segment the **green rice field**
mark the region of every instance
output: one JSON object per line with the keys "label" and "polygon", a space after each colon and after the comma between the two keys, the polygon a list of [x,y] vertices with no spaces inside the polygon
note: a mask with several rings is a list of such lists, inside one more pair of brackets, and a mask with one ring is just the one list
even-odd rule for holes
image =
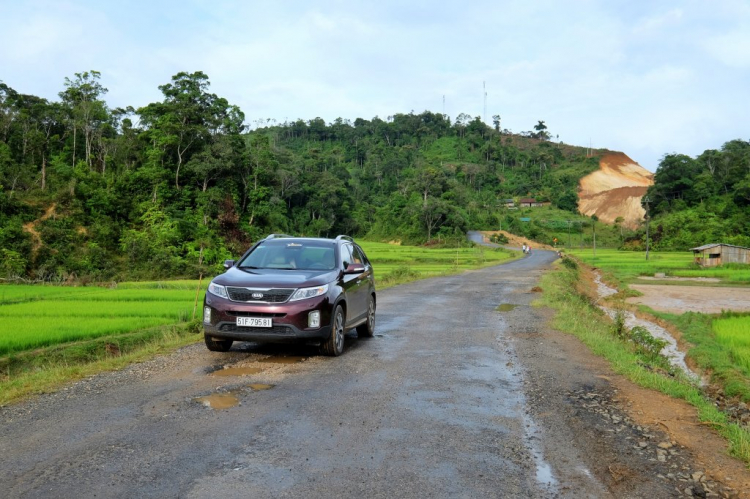
{"label": "green rice field", "polygon": [[496,250],[489,248],[472,247],[431,249],[422,247],[393,245],[388,243],[368,242],[358,241],[371,261],[375,270],[376,277],[381,277],[401,268],[406,268],[425,277],[440,275],[450,272],[460,271],[498,264],[513,258],[514,254],[505,250]]}
{"label": "green rice field", "polygon": [[[198,279],[167,281],[124,282],[112,287],[83,286],[79,287],[42,285],[0,285],[0,356],[47,346],[120,334],[187,321],[192,317]],[[407,270],[407,279],[439,275],[491,265],[513,258],[513,253],[507,251],[478,248],[435,249],[370,242],[361,242],[363,247],[373,264],[378,280],[388,285],[389,275]],[[200,303],[210,278],[204,278],[200,284],[199,303],[197,315],[201,314]]]}
{"label": "green rice field", "polygon": [[715,319],[712,323],[712,327],[715,333],[717,342],[731,351],[733,363],[741,369],[746,376],[750,376],[750,316],[738,316],[736,317],[731,317]]}
{"label": "green rice field", "polygon": [[[169,283],[123,283],[114,289],[93,286],[79,287],[37,285],[0,285],[0,356],[51,345],[124,333],[186,321],[191,317],[198,280]],[[208,282],[204,280],[201,286],[204,290]]]}
{"label": "green rice field", "polygon": [[719,278],[728,283],[750,283],[750,266],[734,265],[723,266],[718,268],[703,268],[693,263],[692,253],[688,251],[680,252],[650,252],[648,262],[645,258],[645,252],[634,252],[609,249],[597,249],[596,257],[591,248],[582,250],[572,250],[567,253],[579,258],[588,264],[609,271],[621,280],[628,281],[642,275],[652,276],[656,273],[664,273],[668,276],[687,277],[698,277]]}

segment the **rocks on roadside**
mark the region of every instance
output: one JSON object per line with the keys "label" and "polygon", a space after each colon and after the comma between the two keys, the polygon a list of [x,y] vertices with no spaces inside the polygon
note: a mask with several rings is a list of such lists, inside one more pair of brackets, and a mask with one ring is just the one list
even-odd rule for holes
{"label": "rocks on roadside", "polygon": [[640,454],[653,464],[652,472],[660,479],[671,482],[678,497],[722,498],[731,499],[738,497],[737,492],[725,485],[710,479],[702,470],[691,470],[692,458],[684,448],[665,436],[659,428],[652,429],[638,425],[627,416],[616,400],[607,394],[588,389],[584,389],[568,392],[568,399],[578,408],[598,415],[603,423],[599,430],[620,436],[633,441],[632,448],[634,453]]}

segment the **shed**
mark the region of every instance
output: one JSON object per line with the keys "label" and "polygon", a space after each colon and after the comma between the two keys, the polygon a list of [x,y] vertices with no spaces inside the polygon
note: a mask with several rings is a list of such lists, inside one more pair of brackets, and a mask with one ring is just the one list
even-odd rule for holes
{"label": "shed", "polygon": [[503,201],[502,199],[502,204],[509,208],[515,207],[515,201],[512,199],[504,199]]}
{"label": "shed", "polygon": [[729,263],[750,264],[750,248],[720,243],[713,243],[690,249],[694,254],[694,261],[700,265],[706,267],[711,267]]}
{"label": "shed", "polygon": [[531,207],[536,206],[537,201],[533,198],[523,198],[519,200],[519,205],[522,207]]}

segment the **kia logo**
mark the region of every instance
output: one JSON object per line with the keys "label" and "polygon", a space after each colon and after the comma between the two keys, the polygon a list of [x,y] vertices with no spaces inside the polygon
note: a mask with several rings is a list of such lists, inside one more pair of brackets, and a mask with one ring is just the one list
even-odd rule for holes
{"label": "kia logo", "polygon": [[256,292],[251,294],[252,298],[258,300],[262,298],[263,298],[264,295],[262,293],[258,293]]}

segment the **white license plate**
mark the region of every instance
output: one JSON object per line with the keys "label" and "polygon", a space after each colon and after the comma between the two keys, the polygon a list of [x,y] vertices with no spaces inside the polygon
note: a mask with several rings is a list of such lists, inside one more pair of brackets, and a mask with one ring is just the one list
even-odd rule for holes
{"label": "white license plate", "polygon": [[237,317],[237,321],[236,325],[244,327],[257,327],[272,328],[272,318],[244,317]]}

